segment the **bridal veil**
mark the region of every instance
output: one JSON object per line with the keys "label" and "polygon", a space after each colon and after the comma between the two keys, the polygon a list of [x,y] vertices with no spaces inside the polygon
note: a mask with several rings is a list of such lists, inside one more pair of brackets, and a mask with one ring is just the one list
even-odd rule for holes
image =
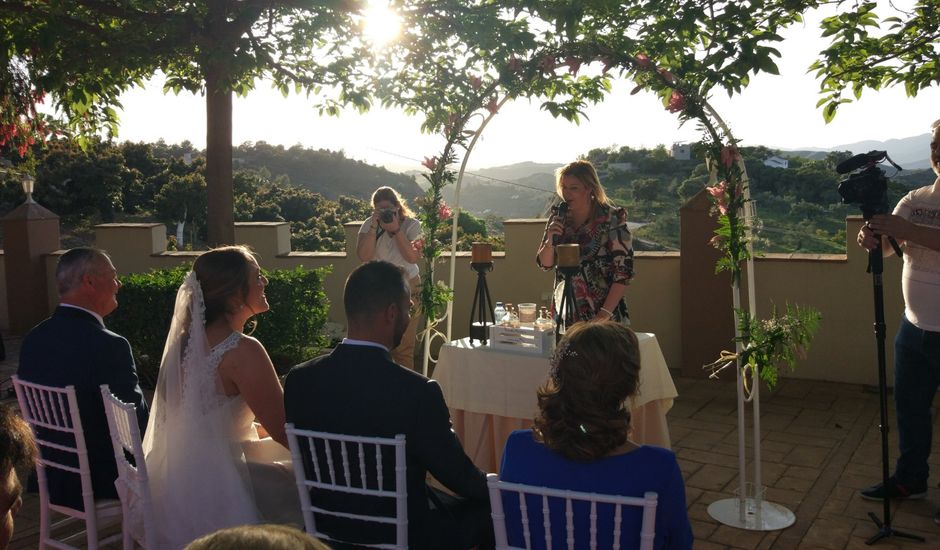
{"label": "bridal veil", "polygon": [[196,538],[221,528],[259,522],[243,451],[232,430],[233,421],[228,399],[224,394],[214,365],[210,360],[211,350],[206,336],[202,290],[194,272],[190,271],[179,289],[161,363],[151,414],[143,443],[149,473],[161,548],[181,548]]}

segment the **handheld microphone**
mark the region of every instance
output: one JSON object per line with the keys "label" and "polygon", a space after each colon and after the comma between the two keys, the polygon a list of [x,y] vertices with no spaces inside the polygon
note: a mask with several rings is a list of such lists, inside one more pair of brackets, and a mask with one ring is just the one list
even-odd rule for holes
{"label": "handheld microphone", "polygon": [[[562,201],[557,205],[555,214],[555,218],[563,219],[567,216],[568,206],[568,202]],[[560,242],[560,235],[553,235],[552,244],[553,246],[557,246]]]}
{"label": "handheld microphone", "polygon": [[873,150],[866,153],[856,155],[838,164],[836,168],[837,173],[841,174],[845,174],[872,163],[880,162],[882,160],[886,158],[886,151],[881,151]]}

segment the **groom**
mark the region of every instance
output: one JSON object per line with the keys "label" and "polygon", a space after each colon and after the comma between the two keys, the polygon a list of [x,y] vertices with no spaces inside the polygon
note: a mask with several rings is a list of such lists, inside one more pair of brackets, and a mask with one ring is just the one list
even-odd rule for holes
{"label": "groom", "polygon": [[[436,382],[393,362],[389,351],[398,345],[409,323],[411,303],[409,284],[398,267],[383,261],[374,261],[362,265],[349,275],[344,292],[344,305],[348,323],[348,336],[332,353],[294,367],[285,381],[285,404],[287,420],[298,428],[342,434],[391,438],[398,434],[406,435],[409,544],[410,548],[451,549],[485,548],[492,545],[492,529],[485,476],[468,458],[451,428],[449,414],[440,388]],[[375,542],[382,536],[386,542],[392,535],[380,526],[317,515],[318,526],[334,538],[346,541]],[[377,513],[358,497],[313,493],[314,502],[360,514]],[[455,498],[434,490],[425,483],[428,472],[461,498]],[[393,463],[388,461],[385,477],[391,480]]]}
{"label": "groom", "polygon": [[[23,339],[19,359],[18,376],[24,381],[61,388],[74,385],[90,464],[92,485],[95,499],[118,498],[114,483],[117,476],[117,469],[99,386],[107,383],[113,394],[121,400],[135,405],[141,432],[146,428],[149,410],[140,388],[130,345],[125,338],[106,329],[102,319],[117,308],[116,294],[121,285],[109,256],[99,249],[81,247],[72,249],[62,255],[55,271],[60,301],[52,316],[38,324]],[[82,510],[82,494],[79,476],[56,468],[47,468],[47,479],[51,502]],[[42,450],[44,458],[78,467],[74,454],[68,453],[55,457],[56,452],[47,448]],[[49,441],[73,444],[63,433],[36,434]]]}

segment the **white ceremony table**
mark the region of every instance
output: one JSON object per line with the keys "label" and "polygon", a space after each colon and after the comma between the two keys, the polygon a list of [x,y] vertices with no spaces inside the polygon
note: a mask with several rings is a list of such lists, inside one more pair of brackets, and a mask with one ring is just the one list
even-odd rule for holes
{"label": "white ceremony table", "polygon": [[[550,368],[549,357],[490,348],[477,342],[471,344],[468,337],[443,345],[432,377],[440,384],[450,411],[455,431],[468,455],[478,467],[487,472],[497,472],[506,440],[512,431],[532,427],[537,407],[537,389],[546,379]],[[641,355],[640,379],[638,393],[631,400],[631,440],[640,443],[670,448],[671,444],[665,416],[671,407],[677,392],[655,335],[650,333],[637,333]]]}

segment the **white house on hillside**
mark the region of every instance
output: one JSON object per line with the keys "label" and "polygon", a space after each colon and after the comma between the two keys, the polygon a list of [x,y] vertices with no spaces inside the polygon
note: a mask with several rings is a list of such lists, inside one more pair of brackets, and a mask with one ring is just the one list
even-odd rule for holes
{"label": "white house on hillside", "polygon": [[673,143],[671,150],[671,155],[674,159],[679,160],[691,160],[691,146],[687,143]]}
{"label": "white house on hillside", "polygon": [[787,169],[789,165],[789,161],[787,159],[777,156],[771,156],[764,160],[763,165],[774,168]]}

